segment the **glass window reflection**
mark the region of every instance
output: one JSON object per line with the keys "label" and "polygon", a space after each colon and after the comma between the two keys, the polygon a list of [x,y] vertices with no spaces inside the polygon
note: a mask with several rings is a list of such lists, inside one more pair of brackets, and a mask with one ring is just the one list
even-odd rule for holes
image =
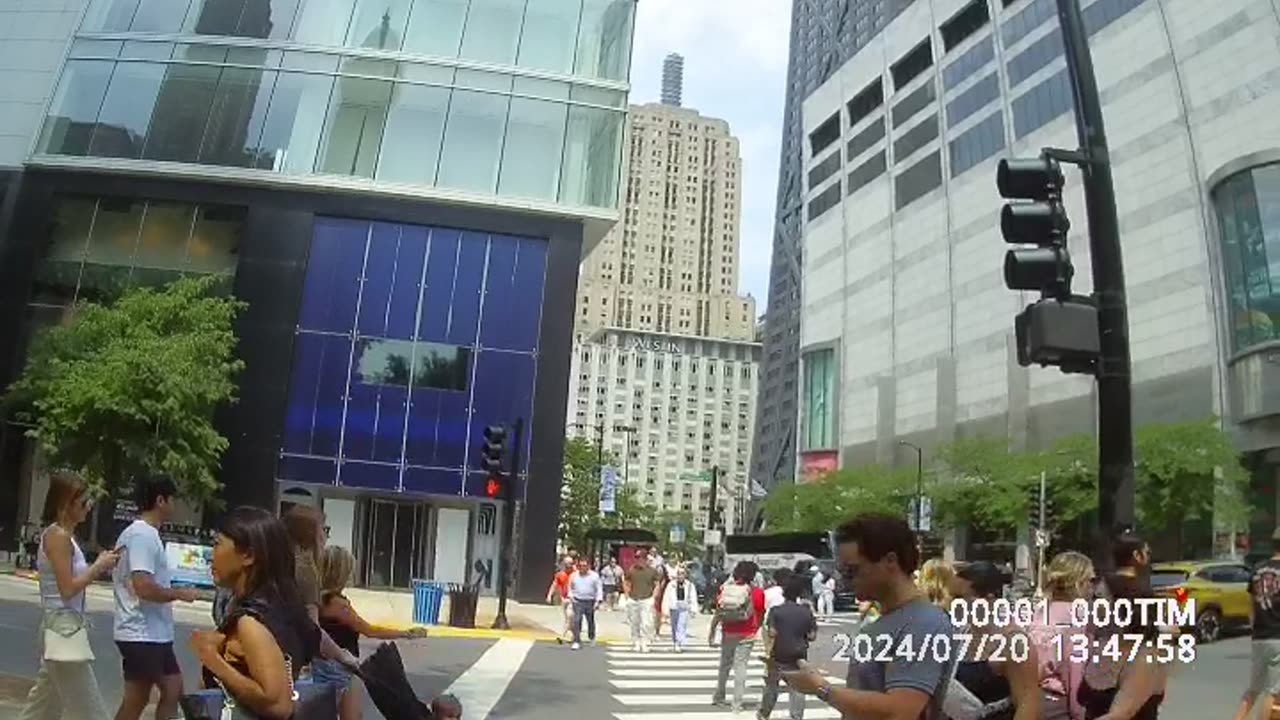
{"label": "glass window reflection", "polygon": [[620,80],[626,80],[628,76],[631,50],[633,15],[635,3],[631,0],[584,0],[575,65],[576,73],[592,77]]}
{"label": "glass window reflection", "polygon": [[198,162],[225,166],[272,169],[272,158],[260,152],[259,144],[277,74],[254,69],[229,67],[222,70],[211,108]]}
{"label": "glass window reflection", "polygon": [[326,126],[323,156],[319,171],[328,173],[372,178],[391,100],[393,83],[362,78],[339,77],[335,86]]}
{"label": "glass window reflection", "polygon": [[304,4],[297,23],[297,28],[294,33],[295,40],[302,43],[338,47],[343,45],[354,9],[354,0],[307,0]]}
{"label": "glass window reflection", "polygon": [[576,34],[579,24],[583,0],[533,0],[527,7],[517,61],[518,66],[568,74],[572,71],[575,51]]}
{"label": "glass window reflection", "polygon": [[499,193],[503,195],[536,198],[554,201],[557,195],[567,111],[567,106],[559,102],[512,98],[500,176]]}
{"label": "glass window reflection", "polygon": [[460,51],[463,27],[466,21],[468,5],[467,0],[431,0],[427,3],[420,0],[413,5],[403,49],[408,52],[445,57],[457,57]]}
{"label": "glass window reflection", "polygon": [[1227,301],[1235,350],[1240,351],[1256,345],[1280,339],[1280,165],[1269,165],[1243,172],[1228,179],[1214,189],[1213,196],[1220,224],[1223,261],[1226,278]]}
{"label": "glass window reflection", "polygon": [[399,51],[403,44],[411,6],[411,0],[358,0],[346,40],[346,46],[380,50]]}
{"label": "glass window reflection", "polygon": [[91,32],[119,32],[128,30],[138,9],[140,0],[94,0],[88,11],[82,24],[83,30]]}
{"label": "glass window reflection", "polygon": [[165,73],[165,66],[139,63],[121,63],[116,65],[89,147],[89,155],[138,159],[145,141],[147,130]]}
{"label": "glass window reflection", "polygon": [[496,192],[500,153],[503,146],[503,136],[510,97],[465,90],[454,90],[446,126],[438,183],[443,187],[485,193]]}
{"label": "glass window reflection", "polygon": [[618,163],[622,137],[622,116],[616,112],[579,106],[570,106],[565,143],[560,195],[560,201],[568,204],[601,207],[615,207],[617,199]]}
{"label": "glass window reflection", "polygon": [[524,12],[525,0],[471,0],[462,40],[461,56],[466,59],[514,66]]}
{"label": "glass window reflection", "polygon": [[300,174],[308,174],[312,172],[320,142],[321,133],[335,78],[324,76],[281,73],[271,100],[263,130],[260,151],[270,158],[270,169]]}
{"label": "glass window reflection", "polygon": [[69,61],[65,67],[61,81],[52,101],[43,129],[39,147],[42,152],[70,155],[84,155],[88,154],[91,137],[107,90],[114,65],[111,61]]}
{"label": "glass window reflection", "polygon": [[222,70],[216,66],[171,64],[167,66],[165,77],[159,91],[143,152],[144,159],[189,162],[197,160]]}
{"label": "glass window reflection", "polygon": [[430,185],[435,182],[451,90],[445,88],[410,85],[399,85],[393,95],[387,121],[383,150],[378,160],[376,176],[379,180],[395,182]]}
{"label": "glass window reflection", "polygon": [[186,26],[197,34],[247,37],[261,39],[288,39],[302,0],[195,0],[188,14]]}

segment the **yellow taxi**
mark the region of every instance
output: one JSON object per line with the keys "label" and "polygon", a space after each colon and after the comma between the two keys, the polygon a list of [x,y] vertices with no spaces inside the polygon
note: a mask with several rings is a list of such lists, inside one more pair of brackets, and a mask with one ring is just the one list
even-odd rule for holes
{"label": "yellow taxi", "polygon": [[1195,599],[1195,633],[1199,642],[1206,643],[1218,640],[1223,630],[1248,627],[1251,621],[1251,599],[1249,588],[1252,574],[1248,566],[1241,562],[1225,561],[1179,561],[1153,564],[1151,570],[1151,585],[1157,596],[1173,597],[1184,603],[1189,599]]}

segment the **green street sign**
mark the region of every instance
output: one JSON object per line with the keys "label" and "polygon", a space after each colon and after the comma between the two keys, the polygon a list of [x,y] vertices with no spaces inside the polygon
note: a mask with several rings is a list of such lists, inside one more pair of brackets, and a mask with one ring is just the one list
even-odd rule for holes
{"label": "green street sign", "polygon": [[678,480],[685,482],[711,482],[711,475],[709,471],[700,471],[691,473],[687,472],[680,475]]}

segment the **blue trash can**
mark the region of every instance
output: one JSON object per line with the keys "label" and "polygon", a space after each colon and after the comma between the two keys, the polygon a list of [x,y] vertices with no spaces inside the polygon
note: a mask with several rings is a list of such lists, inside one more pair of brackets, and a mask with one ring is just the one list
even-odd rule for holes
{"label": "blue trash can", "polygon": [[425,580],[412,580],[413,596],[413,622],[417,625],[436,625],[439,621],[439,617],[446,589],[443,584]]}

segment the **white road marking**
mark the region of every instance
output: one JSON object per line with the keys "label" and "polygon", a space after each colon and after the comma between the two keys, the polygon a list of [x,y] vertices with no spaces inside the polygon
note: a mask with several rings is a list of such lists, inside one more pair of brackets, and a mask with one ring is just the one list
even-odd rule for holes
{"label": "white road marking", "polygon": [[521,667],[534,643],[530,640],[503,638],[491,647],[467,670],[450,685],[444,694],[453,694],[459,699],[466,710],[467,717],[477,720],[486,720]]}
{"label": "white road marking", "polygon": [[[654,720],[660,716],[663,720],[742,720],[746,717],[751,717],[745,712],[736,714],[728,710],[713,710],[703,712],[683,712],[639,713],[614,713],[613,718],[617,720]],[[807,708],[805,712],[805,720],[839,720],[841,714],[830,706],[820,708]],[[778,709],[785,710],[785,706]]]}

